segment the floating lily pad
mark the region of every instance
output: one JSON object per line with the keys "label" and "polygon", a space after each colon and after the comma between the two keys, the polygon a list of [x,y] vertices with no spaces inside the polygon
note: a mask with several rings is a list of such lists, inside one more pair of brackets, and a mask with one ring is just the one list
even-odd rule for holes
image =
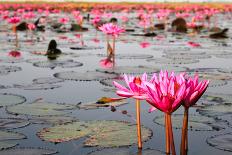
{"label": "floating lily pad", "polygon": [[1,155],[49,155],[57,153],[58,152],[53,150],[41,148],[15,148],[13,149],[12,149],[1,151],[0,152]]}
{"label": "floating lily pad", "polygon": [[212,58],[210,57],[212,56],[203,54],[201,55],[197,55],[183,54],[171,54],[167,55],[162,56],[169,59],[205,59]]}
{"label": "floating lily pad", "polygon": [[96,109],[102,107],[108,107],[112,106],[116,107],[124,105],[128,103],[126,100],[119,100],[121,101],[117,101],[106,103],[98,103],[96,102],[84,103],[79,106],[81,109],[89,110],[90,109]]}
{"label": "floating lily pad", "polygon": [[213,117],[225,115],[232,114],[232,103],[219,103],[221,104],[212,105],[208,105],[203,107],[199,109],[197,109],[198,112],[203,115]]}
{"label": "floating lily pad", "polygon": [[[120,59],[148,59],[153,58],[153,55],[141,54],[117,54],[116,53],[115,58]],[[107,57],[107,55],[103,54],[98,54],[98,56],[103,57]]]}
{"label": "floating lily pad", "polygon": [[207,142],[209,145],[221,150],[232,152],[232,133],[225,133],[227,134],[216,135],[211,137],[207,139]]}
{"label": "floating lily pad", "polygon": [[226,73],[230,73],[231,75],[232,71],[232,68],[222,68],[218,69],[219,72]]}
{"label": "floating lily pad", "polygon": [[12,87],[8,86],[0,85],[0,89],[7,89]]}
{"label": "floating lily pad", "polygon": [[105,79],[109,79],[117,77],[117,75],[113,74],[109,74],[93,71],[88,71],[84,73],[82,73],[71,71],[66,71],[68,72],[64,72],[56,73],[55,72],[54,77],[65,80],[83,81],[92,81]]}
{"label": "floating lily pad", "polygon": [[221,103],[226,102],[232,102],[232,96],[231,94],[227,94],[213,93],[207,93],[203,95],[203,98],[208,101],[211,102]]}
{"label": "floating lily pad", "polygon": [[185,64],[198,63],[199,61],[200,60],[192,59],[175,59],[161,58],[155,58],[151,59],[147,59],[148,62],[153,62],[159,64]]}
{"label": "floating lily pad", "polygon": [[141,152],[133,153],[128,149],[124,148],[119,148],[115,149],[107,149],[96,151],[93,152],[88,154],[89,155],[109,155],[113,153],[111,152],[117,152],[117,155],[140,155],[138,154],[145,155],[166,155],[165,153],[160,151],[156,150],[149,149],[141,150]]}
{"label": "floating lily pad", "polygon": [[[19,145],[15,142],[3,141],[0,141],[0,150],[4,150],[5,149],[11,148],[17,145]],[[2,151],[0,151],[1,154]]]}
{"label": "floating lily pad", "polygon": [[116,74],[122,74],[126,73],[127,74],[142,74],[146,72],[146,73],[150,73],[159,72],[160,70],[159,68],[150,66],[117,66],[112,69],[97,69],[96,71],[103,73]]}
{"label": "floating lily pad", "polygon": [[165,50],[164,53],[168,55],[190,55],[194,56],[197,55],[195,56],[200,55],[204,55],[207,53],[205,51],[199,50],[190,50],[184,51],[178,50],[174,51],[176,50],[169,51],[171,50]]}
{"label": "floating lily pad", "polygon": [[76,47],[70,47],[70,49],[75,50],[90,50],[103,49],[103,47],[99,47],[95,46],[97,47],[93,46],[78,46]]}
{"label": "floating lily pad", "polygon": [[105,86],[114,87],[113,82],[114,81],[115,81],[121,84],[122,83],[124,83],[124,81],[122,77],[116,77],[118,78],[110,79],[104,79],[100,81],[101,84]]}
{"label": "floating lily pad", "polygon": [[[111,121],[89,121],[85,122],[77,122],[69,123],[62,125],[58,125],[53,127],[47,128],[45,128],[38,133],[37,134],[40,138],[46,141],[53,142],[62,142],[77,139],[88,136],[84,143],[85,147],[86,146],[112,147],[127,146],[137,143],[136,125],[133,125],[127,122]],[[142,135],[143,141],[148,140],[152,133],[149,129],[142,127]]]}
{"label": "floating lily pad", "polygon": [[42,116],[40,117],[33,117],[29,119],[30,122],[36,124],[61,124],[70,123],[76,121],[76,118],[71,117],[67,116]]}
{"label": "floating lily pad", "polygon": [[5,110],[7,110],[7,112],[14,114],[30,115],[35,116],[46,116],[63,115],[68,113],[71,111],[65,111],[67,110],[71,110],[76,108],[76,106],[74,105],[63,104],[53,103],[45,102],[42,100],[37,100],[32,103],[28,104],[21,104],[9,107]]}
{"label": "floating lily pad", "polygon": [[42,90],[53,89],[61,87],[60,85],[50,84],[35,84],[21,85],[16,85],[15,83],[14,87],[17,88],[23,89],[26,90]]}
{"label": "floating lily pad", "polygon": [[7,131],[1,131],[0,129],[0,141],[1,141],[5,140],[3,141],[8,140],[14,140],[25,139],[26,137],[26,136],[20,133],[13,132]]}
{"label": "floating lily pad", "polygon": [[3,93],[5,94],[0,94],[0,107],[8,106],[24,103],[26,100],[26,98],[22,96],[14,94],[9,94]]}
{"label": "floating lily pad", "polygon": [[10,73],[11,72],[15,72],[20,71],[23,69],[21,67],[13,66],[0,66],[0,75],[6,75]]}
{"label": "floating lily pad", "polygon": [[[201,131],[206,131],[219,130],[224,129],[227,122],[220,120],[214,121],[216,120],[210,117],[207,117],[199,115],[189,115],[189,121],[188,130]],[[172,115],[172,122],[173,127],[177,129],[181,129],[182,127],[183,119],[183,115],[181,114],[176,114]],[[164,126],[164,117],[162,116],[157,116],[153,121],[157,124]]]}
{"label": "floating lily pad", "polygon": [[27,120],[18,118],[0,118],[0,129],[14,129],[24,127],[30,124],[29,123]]}
{"label": "floating lily pad", "polygon": [[57,83],[65,81],[64,80],[56,78],[50,77],[45,77],[43,78],[38,78],[33,80],[33,83],[38,84],[50,84]]}
{"label": "floating lily pad", "polygon": [[54,60],[52,61],[45,61],[37,62],[33,63],[34,66],[39,67],[46,68],[50,68],[52,69],[58,67],[67,68],[78,67],[83,66],[83,63],[78,62],[71,60],[64,60],[60,61],[58,60]]}

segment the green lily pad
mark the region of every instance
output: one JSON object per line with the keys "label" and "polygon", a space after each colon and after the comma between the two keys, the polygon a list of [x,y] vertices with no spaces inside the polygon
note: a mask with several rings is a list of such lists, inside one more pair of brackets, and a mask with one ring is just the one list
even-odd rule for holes
{"label": "green lily pad", "polygon": [[172,54],[170,55],[164,55],[163,57],[170,59],[207,59],[212,57],[209,55],[204,54],[206,55],[197,55],[183,54]]}
{"label": "green lily pad", "polygon": [[13,85],[15,89],[16,88],[27,90],[44,90],[53,89],[61,87],[60,85],[50,84],[35,84],[21,85],[17,85],[15,84]]}
{"label": "green lily pad", "polygon": [[14,129],[24,127],[30,124],[29,123],[27,120],[18,118],[0,118],[0,129]]}
{"label": "green lily pad", "polygon": [[117,152],[117,155],[140,155],[138,154],[145,155],[166,155],[165,153],[157,150],[149,149],[142,150],[141,152],[132,153],[129,149],[123,148],[119,148],[115,149],[107,149],[95,151],[88,154],[89,155],[109,155],[113,153],[111,152]]}
{"label": "green lily pad", "polygon": [[37,78],[33,80],[33,83],[36,84],[52,84],[57,83],[65,81],[64,80],[51,77],[45,77],[41,78]]}
{"label": "green lily pad", "polygon": [[91,109],[95,109],[103,107],[108,107],[112,106],[116,107],[121,106],[129,103],[125,100],[119,100],[121,101],[116,101],[112,102],[99,104],[100,103],[92,102],[88,103],[84,103],[78,106],[82,109],[88,110]]}
{"label": "green lily pad", "polygon": [[57,67],[66,68],[78,67],[83,66],[83,63],[78,62],[71,60],[54,60],[52,61],[41,61],[33,63],[34,66],[39,67],[46,68],[50,68],[52,69]]}
{"label": "green lily pad", "polygon": [[56,154],[57,152],[58,151],[48,149],[40,148],[15,148],[13,149],[6,150],[0,151],[0,154],[3,155],[47,155]]}
{"label": "green lily pad", "polygon": [[[208,131],[225,129],[226,124],[228,124],[228,122],[220,120],[214,121],[216,120],[212,118],[199,115],[189,115],[188,130],[201,131]],[[181,114],[176,114],[172,115],[172,123],[173,127],[177,129],[181,129],[182,127],[183,119],[183,115]],[[153,121],[157,124],[164,126],[164,117],[162,116],[157,116]]]}
{"label": "green lily pad", "polygon": [[[14,147],[14,146],[19,145],[15,142],[4,141],[0,141],[0,150],[2,150]],[[3,151],[0,151],[0,155],[1,153]]]}
{"label": "green lily pad", "polygon": [[[116,53],[115,58],[120,59],[148,59],[153,58],[153,55],[141,54],[117,54]],[[102,57],[107,57],[107,55],[105,54],[97,54],[97,56]]]}
{"label": "green lily pad", "polygon": [[11,72],[15,72],[20,71],[23,69],[21,67],[13,66],[2,66],[4,65],[0,66],[0,75],[6,75],[10,73]]}
{"label": "green lily pad", "polygon": [[103,47],[97,46],[79,46],[75,47],[70,47],[70,49],[75,50],[92,50],[103,49]]}
{"label": "green lily pad", "polygon": [[12,132],[8,131],[4,131],[0,130],[0,141],[11,140],[16,140],[25,139],[26,137],[26,136],[20,133]]}
{"label": "green lily pad", "polygon": [[232,114],[232,103],[220,103],[222,104],[211,105],[207,105],[201,108],[197,109],[198,112],[203,115],[213,117],[225,115]]}
{"label": "green lily pad", "polygon": [[43,116],[39,117],[32,117],[28,120],[32,123],[37,124],[50,124],[54,125],[57,124],[61,124],[70,123],[76,121],[77,119],[72,117],[66,116]]}
{"label": "green lily pad", "polygon": [[208,92],[202,96],[204,100],[211,102],[221,103],[226,102],[232,102],[232,96],[231,94],[227,94],[213,93],[208,93]]}
{"label": "green lily pad", "polygon": [[19,104],[26,102],[26,98],[22,96],[14,94],[9,94],[3,93],[5,94],[0,94],[0,107],[9,106]]}
{"label": "green lily pad", "polygon": [[70,112],[70,110],[72,110],[76,108],[76,105],[72,105],[64,104],[53,103],[45,102],[41,100],[37,100],[32,103],[28,104],[21,104],[9,107],[6,108],[7,112],[13,114],[29,115],[36,116],[47,116],[62,115],[66,114]]}
{"label": "green lily pad", "polygon": [[232,133],[225,133],[227,134],[216,135],[211,137],[207,139],[207,142],[209,145],[221,150],[226,151],[232,152]]}
{"label": "green lily pad", "polygon": [[[137,142],[136,125],[133,125],[127,122],[113,121],[79,121],[81,122],[66,123],[68,124],[53,126],[55,127],[45,128],[36,134],[43,140],[51,142],[63,142],[78,139],[83,137],[87,137],[87,138],[84,143],[85,146],[89,146],[108,147],[112,147],[127,146],[138,143]],[[148,140],[152,133],[149,129],[142,127],[142,135],[143,141]]]}
{"label": "green lily pad", "polygon": [[71,71],[66,71],[68,72],[64,72],[56,73],[55,72],[54,77],[61,79],[67,80],[82,81],[95,81],[105,79],[109,79],[117,77],[117,75],[113,74],[109,74],[93,71],[88,71],[84,73],[82,73]]}
{"label": "green lily pad", "polygon": [[222,68],[218,69],[219,72],[226,73],[230,73],[231,75],[232,71],[232,68]]}
{"label": "green lily pad", "polygon": [[160,70],[159,68],[150,66],[117,66],[112,69],[97,69],[96,71],[103,73],[116,74],[122,74],[126,73],[127,74],[142,74],[146,72],[146,73],[150,73],[159,72]]}
{"label": "green lily pad", "polygon": [[196,59],[175,59],[161,58],[154,58],[152,59],[147,59],[148,62],[153,62],[157,64],[178,64],[176,65],[181,64],[186,64],[197,63],[200,61]]}

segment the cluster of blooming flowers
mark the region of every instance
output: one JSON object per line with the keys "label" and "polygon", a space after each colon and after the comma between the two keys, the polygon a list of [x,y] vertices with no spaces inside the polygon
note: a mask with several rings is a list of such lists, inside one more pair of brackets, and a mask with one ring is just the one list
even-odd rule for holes
{"label": "cluster of blooming flowers", "polygon": [[149,81],[146,73],[143,74],[141,78],[137,77],[124,75],[124,80],[127,86],[125,87],[114,81],[113,83],[118,90],[116,92],[119,96],[126,97],[130,98],[130,97],[141,100],[146,100],[153,107],[149,111],[153,111],[154,109],[158,109],[166,113],[170,114],[176,110],[182,105],[187,108],[195,104],[205,91],[209,83],[208,79],[200,82],[198,75],[195,75],[194,78],[188,77],[184,72],[176,76],[173,71],[169,76],[167,71],[160,71],[158,76],[155,72]]}
{"label": "cluster of blooming flowers", "polygon": [[99,28],[102,32],[108,35],[111,35],[116,37],[121,33],[125,31],[124,29],[119,27],[119,26],[116,25],[111,23],[106,23],[108,24],[104,24],[100,27]]}

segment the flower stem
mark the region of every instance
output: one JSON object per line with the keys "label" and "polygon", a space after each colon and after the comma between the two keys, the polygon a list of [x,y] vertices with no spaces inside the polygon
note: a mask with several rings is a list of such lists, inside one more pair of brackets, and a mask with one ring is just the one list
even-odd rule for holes
{"label": "flower stem", "polygon": [[168,130],[169,132],[168,127],[169,129],[168,120],[168,115],[169,114],[165,113],[165,127],[166,141],[166,153],[167,155],[170,154],[170,144],[169,133]]}
{"label": "flower stem", "polygon": [[185,155],[187,154],[188,146],[188,108],[185,108],[183,122],[182,131],[181,146],[181,155]]}
{"label": "flower stem", "polygon": [[142,141],[141,138],[142,140],[141,132],[141,128],[140,113],[140,102],[137,98],[136,101],[136,109],[137,123],[137,129],[138,143],[138,149],[142,149]]}
{"label": "flower stem", "polygon": [[168,114],[168,123],[169,125],[168,124],[169,128],[168,132],[169,130],[170,141],[172,153],[172,155],[176,155],[175,147],[173,135],[172,126],[171,114]]}

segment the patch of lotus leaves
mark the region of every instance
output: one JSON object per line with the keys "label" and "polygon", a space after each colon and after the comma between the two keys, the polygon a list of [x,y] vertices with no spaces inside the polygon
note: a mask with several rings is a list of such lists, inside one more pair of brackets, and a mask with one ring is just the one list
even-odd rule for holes
{"label": "patch of lotus leaves", "polygon": [[78,106],[82,109],[88,110],[91,109],[95,109],[103,107],[108,107],[112,106],[116,107],[121,106],[129,103],[125,100],[119,100],[121,101],[117,101],[106,103],[98,103],[96,102],[84,103]]}
{"label": "patch of lotus leaves", "polygon": [[215,117],[219,116],[232,114],[232,103],[219,103],[221,104],[212,105],[208,105],[198,109],[196,110],[202,115],[213,117]]}
{"label": "patch of lotus leaves", "polygon": [[[17,142],[5,141],[0,141],[0,150],[4,150],[5,149],[11,148],[19,144],[15,143]],[[1,154],[2,151],[0,151]]]}
{"label": "patch of lotus leaves", "polygon": [[105,86],[112,87],[114,87],[113,82],[113,81],[117,81],[116,82],[123,85],[125,83],[122,77],[117,77],[119,78],[109,79],[104,79],[100,81],[101,84]]}
{"label": "patch of lotus leaves", "polygon": [[61,124],[70,123],[76,121],[77,119],[72,117],[66,116],[46,116],[36,117],[34,116],[32,117],[28,120],[32,123],[37,124],[53,124],[53,125],[57,124]]}
{"label": "patch of lotus leaves", "polygon": [[221,150],[232,152],[232,133],[225,133],[227,134],[216,135],[211,137],[207,139],[207,142],[209,145]]}
{"label": "patch of lotus leaves", "polygon": [[27,120],[19,118],[0,118],[0,129],[14,129],[24,127],[30,124],[29,123]]}
{"label": "patch of lotus leaves", "polygon": [[109,74],[93,71],[88,71],[84,73],[77,72],[73,71],[68,71],[64,72],[56,73],[55,72],[54,77],[65,80],[83,81],[95,81],[105,79],[109,79],[117,77],[117,75],[115,74]]}
{"label": "patch of lotus leaves", "polygon": [[232,53],[230,52],[220,52],[222,53],[214,54],[214,56],[216,56],[217,58],[221,58],[228,59],[232,58]]}
{"label": "patch of lotus leaves", "polygon": [[[0,150],[1,150],[13,147],[17,145],[18,143],[11,140],[16,140],[25,139],[26,137],[26,136],[20,133],[13,132],[7,131],[1,131],[0,129]],[[0,153],[1,155],[1,151]]]}
{"label": "patch of lotus leaves", "polygon": [[160,51],[161,48],[164,52],[170,53],[170,52],[185,51],[190,51],[192,50],[188,47],[184,47],[178,46],[174,47],[170,47],[170,45],[168,46],[169,45],[165,46],[160,45],[156,46],[156,48],[153,48],[153,50],[158,51]]}
{"label": "patch of lotus leaves", "polygon": [[141,155],[139,154],[144,155],[165,155],[165,153],[157,150],[149,149],[142,150],[141,152],[132,153],[129,149],[123,148],[119,148],[115,149],[106,149],[92,152],[87,155],[109,155],[113,153],[111,152],[117,152],[117,155]]}
{"label": "patch of lotus leaves", "polygon": [[227,94],[213,93],[207,93],[202,96],[205,100],[206,100],[210,102],[222,103],[225,102],[232,102],[232,96],[231,94]]}
{"label": "patch of lotus leaves", "polygon": [[212,57],[209,55],[204,54],[200,55],[196,55],[184,54],[172,54],[168,55],[163,55],[163,57],[170,59],[207,59]]}
{"label": "patch of lotus leaves", "polygon": [[56,154],[57,152],[57,151],[49,149],[41,148],[15,148],[13,149],[6,150],[0,151],[0,154],[3,155],[47,155]]}
{"label": "patch of lotus leaves", "polygon": [[56,103],[52,103],[46,102],[42,100],[37,100],[32,103],[26,104],[19,104],[14,106],[8,107],[7,107],[6,111],[12,114],[30,115],[35,116],[50,116],[63,115],[69,113],[69,112],[77,107],[76,105],[60,104]]}
{"label": "patch of lotus leaves", "polygon": [[226,73],[230,73],[231,75],[232,71],[232,68],[222,68],[218,69],[219,72]]}
{"label": "patch of lotus leaves", "polygon": [[97,46],[79,46],[75,47],[70,47],[70,49],[75,50],[90,50],[103,49],[103,47]]}
{"label": "patch of lotus leaves", "polygon": [[[153,58],[153,55],[143,54],[116,54],[115,57],[117,59],[148,59]],[[98,56],[103,57],[107,57],[107,55],[103,54],[98,54]]]}
{"label": "patch of lotus leaves", "polygon": [[182,64],[186,64],[197,63],[200,61],[196,59],[175,59],[161,58],[154,58],[152,59],[147,59],[148,62],[153,62],[159,64],[175,64],[173,65],[177,64],[175,65]]}
{"label": "patch of lotus leaves", "polygon": [[[225,125],[229,123],[228,122],[220,120],[215,120],[214,118],[198,115],[189,115],[188,130],[201,131],[208,131],[217,130],[217,131],[225,128]],[[181,129],[182,127],[183,119],[183,115],[181,114],[176,114],[172,115],[172,124],[173,128],[177,129]],[[164,126],[164,116],[158,116],[157,118],[156,116],[154,120],[153,120],[156,124]]]}
{"label": "patch of lotus leaves", "polygon": [[194,50],[182,51],[178,50],[180,51],[176,50],[178,51],[164,51],[165,54],[170,55],[189,55],[193,56],[204,55],[206,54],[206,52],[201,50]]}
{"label": "patch of lotus leaves", "polygon": [[56,78],[50,77],[43,77],[41,78],[37,78],[33,80],[33,83],[36,84],[51,84],[55,83],[64,82],[64,80]]}
{"label": "patch of lotus leaves", "polygon": [[0,75],[6,75],[10,73],[11,72],[15,72],[20,71],[23,69],[21,67],[13,66],[5,66],[1,65],[0,68]]}
{"label": "patch of lotus leaves", "polygon": [[83,66],[83,63],[71,60],[55,60],[51,61],[41,61],[33,63],[34,66],[39,67],[45,68],[49,68],[53,69],[57,67],[66,68],[70,68]]}
{"label": "patch of lotus leaves", "polygon": [[11,140],[16,140],[25,139],[26,137],[26,136],[20,133],[12,132],[8,131],[4,131],[0,130],[0,141]]}
{"label": "patch of lotus leaves", "polygon": [[21,85],[16,85],[15,83],[14,87],[17,88],[27,90],[42,90],[53,89],[61,87],[60,85],[50,84],[35,84]]}
{"label": "patch of lotus leaves", "polygon": [[[112,147],[127,146],[132,145],[137,143],[136,125],[133,125],[127,122],[113,121],[106,121],[102,120],[104,121],[89,121],[83,122],[85,121],[69,123],[62,125],[58,125],[53,127],[47,128],[45,128],[36,134],[41,138],[41,139],[47,141],[56,143],[57,142],[63,142],[72,140],[76,140],[83,137],[87,137],[87,138],[84,143],[84,146],[88,146],[93,147],[93,146],[104,147]],[[152,134],[151,130],[148,129],[144,127],[142,127],[142,132],[143,138],[142,136],[143,141],[145,141],[149,139],[149,138]]]}
{"label": "patch of lotus leaves", "polygon": [[26,98],[22,96],[14,94],[10,94],[4,93],[2,94],[0,94],[0,107],[2,107],[14,105],[24,103],[26,100]]}
{"label": "patch of lotus leaves", "polygon": [[117,66],[112,69],[97,69],[96,71],[103,73],[116,74],[142,74],[146,72],[146,73],[150,73],[159,72],[160,70],[159,68],[150,66]]}
{"label": "patch of lotus leaves", "polygon": [[[227,74],[210,72],[206,73],[208,72],[197,72],[198,75],[200,79],[201,80],[205,79],[210,80],[209,86],[212,87],[222,86],[227,84],[227,81],[225,80],[231,80],[232,76],[231,76]],[[196,74],[194,73],[192,72],[192,74]]]}

